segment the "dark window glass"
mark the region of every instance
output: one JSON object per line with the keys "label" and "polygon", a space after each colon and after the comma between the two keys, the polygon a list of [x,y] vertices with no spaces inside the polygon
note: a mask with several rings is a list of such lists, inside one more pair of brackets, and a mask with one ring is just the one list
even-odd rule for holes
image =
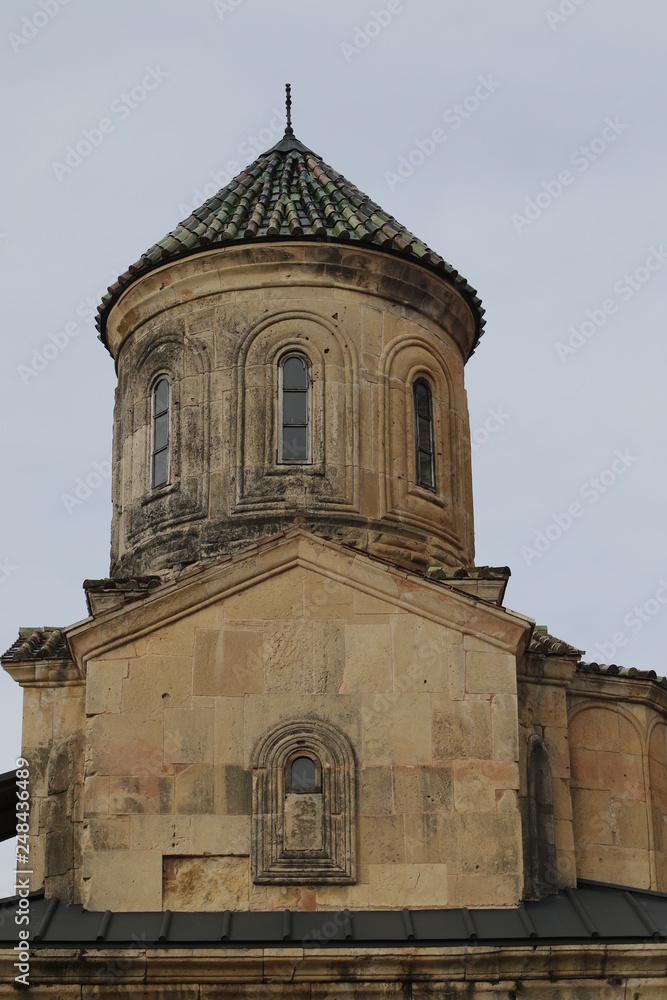
{"label": "dark window glass", "polygon": [[284,425],[301,425],[305,426],[307,422],[307,393],[300,391],[298,392],[285,392],[283,402],[283,421]]}
{"label": "dark window glass", "polygon": [[310,369],[307,359],[299,356],[289,356],[281,363],[281,398],[280,402],[281,424],[281,437],[279,449],[279,461],[285,463],[305,463],[309,461],[310,423]]}
{"label": "dark window glass", "polygon": [[151,480],[152,488],[164,485],[168,482],[169,474],[169,399],[170,389],[168,379],[162,377],[154,387],[152,403]]}
{"label": "dark window glass", "polygon": [[162,485],[167,482],[168,470],[168,455],[166,450],[155,454],[153,461],[153,485],[156,486]]}
{"label": "dark window glass", "polygon": [[168,413],[164,413],[157,417],[155,421],[155,430],[154,445],[156,453],[168,445]]}
{"label": "dark window glass", "polygon": [[416,462],[417,484],[435,491],[434,435],[431,390],[427,383],[421,380],[415,383],[414,390],[415,419],[416,427]]}
{"label": "dark window glass", "polygon": [[161,379],[157,384],[155,388],[155,414],[158,415],[166,411],[169,405],[169,384],[167,379]]}
{"label": "dark window glass", "polygon": [[316,767],[313,760],[308,757],[298,757],[293,761],[291,766],[290,785],[292,790],[315,790],[317,783]]}
{"label": "dark window glass", "polygon": [[307,427],[299,427],[285,426],[283,429],[283,461],[305,461],[307,458]]}
{"label": "dark window glass", "polygon": [[283,369],[283,388],[286,390],[306,390],[308,387],[308,375],[306,363],[303,359],[296,357],[290,357],[284,362]]}

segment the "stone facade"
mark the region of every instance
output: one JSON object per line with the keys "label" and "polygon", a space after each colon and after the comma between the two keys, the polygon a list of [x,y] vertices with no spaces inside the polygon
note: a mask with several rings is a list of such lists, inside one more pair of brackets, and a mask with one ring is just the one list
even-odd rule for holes
{"label": "stone facade", "polygon": [[[157,591],[137,609],[109,612],[73,631],[69,641],[87,673],[83,843],[81,899],[90,909],[143,909],[216,908],[233,893],[233,908],[444,906],[464,903],[513,905],[520,899],[522,878],[515,657],[529,623],[501,609],[479,603],[444,586],[419,580],[297,531],[290,536]],[[358,856],[356,870],[341,863],[349,885],[328,884],[311,873],[295,885],[293,879],[251,877],[252,783],[268,765],[258,748],[279,724],[302,733],[305,719],[327,746],[326,728],[334,726],[350,749],[358,791],[348,802],[351,848]],[[221,896],[211,892],[211,879],[227,885]]]}
{"label": "stone facade", "polygon": [[[277,993],[307,998],[473,996],[648,1000],[665,994],[665,943],[557,945],[478,947],[469,908],[509,909],[527,930],[526,907],[589,879],[667,892],[667,689],[652,678],[586,672],[578,651],[534,628],[534,622],[502,606],[509,569],[475,568],[465,364],[478,339],[483,312],[473,289],[442,260],[321,162],[290,135],[128,271],[103,308],[102,333],[119,371],[114,426],[111,580],[86,582],[90,617],[66,630],[37,630],[10,649],[2,664],[24,688],[23,756],[30,762],[32,889],[103,915],[155,912],[166,929],[175,910],[268,920],[266,911],[282,910],[288,928],[294,911],[326,911],[349,922],[357,911],[394,911],[405,932],[405,947],[280,947],[160,949],[165,933],[131,951],[44,949],[33,962],[33,980],[44,997],[215,997]],[[285,358],[304,358],[303,421],[308,433],[304,460],[284,460]],[[470,944],[442,948],[410,946],[411,911],[460,909]],[[655,925],[631,895],[632,912],[649,941]],[[13,953],[1,952],[0,969],[12,971]],[[416,390],[424,383],[427,399],[421,412]],[[309,218],[318,239],[302,239]]]}
{"label": "stone facade", "polygon": [[[475,324],[469,305],[452,287],[417,265],[360,247],[352,249],[293,241],[289,245],[217,249],[160,269],[132,284],[110,313],[106,334],[119,374],[114,426],[112,574],[121,575],[171,571],[272,534],[300,518],[310,529],[409,565],[472,565],[473,535],[469,424],[462,369],[473,343]],[[297,466],[277,462],[279,358],[296,349],[308,358],[312,371],[312,464]],[[151,387],[165,374],[172,386],[172,474],[165,488],[150,489]],[[417,485],[412,385],[420,377],[427,379],[433,395],[436,491]]]}

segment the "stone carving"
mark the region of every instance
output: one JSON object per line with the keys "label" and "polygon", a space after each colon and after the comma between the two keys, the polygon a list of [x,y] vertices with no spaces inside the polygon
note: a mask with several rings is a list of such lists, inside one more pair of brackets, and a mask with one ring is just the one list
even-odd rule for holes
{"label": "stone carving", "polygon": [[[352,748],[346,736],[331,724],[320,719],[291,720],[275,728],[259,742],[253,758],[253,810],[251,851],[253,880],[257,883],[350,883],[355,882],[355,762]],[[313,760],[318,778],[312,788],[297,788],[292,780],[292,764],[303,756]]]}

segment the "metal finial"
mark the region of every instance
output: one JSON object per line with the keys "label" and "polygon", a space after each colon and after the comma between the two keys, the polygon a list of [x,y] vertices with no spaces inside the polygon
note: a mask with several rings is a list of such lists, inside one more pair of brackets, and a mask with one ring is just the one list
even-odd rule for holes
{"label": "metal finial", "polygon": [[291,116],[291,86],[288,82],[286,85],[286,124],[285,135],[293,136],[294,134],[292,127]]}

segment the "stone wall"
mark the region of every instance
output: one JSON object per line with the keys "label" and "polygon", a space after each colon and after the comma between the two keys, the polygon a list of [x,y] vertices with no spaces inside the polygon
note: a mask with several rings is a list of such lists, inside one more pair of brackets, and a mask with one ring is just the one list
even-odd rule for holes
{"label": "stone wall", "polygon": [[44,887],[47,894],[75,902],[81,902],[83,799],[83,781],[85,750],[85,688],[80,679],[72,679],[75,672],[72,663],[58,667],[37,668],[38,676],[31,664],[25,668],[23,719],[22,754],[29,764],[30,810],[30,883],[32,890]]}
{"label": "stone wall", "polygon": [[571,791],[578,876],[586,878],[667,892],[667,794],[667,768],[666,735],[667,697],[663,688],[650,682],[618,677],[577,675],[570,694],[568,727],[571,759]]}
{"label": "stone wall", "polygon": [[[70,639],[87,663],[84,902],[90,909],[236,909],[515,905],[522,893],[515,654],[528,629],[526,621],[438,585],[430,584],[299,533],[157,592],[138,609],[106,614]],[[250,869],[254,778],[258,780],[256,748],[277,726],[302,732],[332,728],[351,746],[356,792],[348,804],[323,805],[337,815],[351,810],[352,878],[281,880],[258,885]]]}
{"label": "stone wall", "polygon": [[[419,266],[370,249],[292,242],[288,245],[217,249],[152,272],[131,286],[109,313],[108,336],[119,378],[114,422],[112,572],[116,576],[164,571],[205,560],[280,530],[297,518],[315,532],[349,542],[407,564],[473,564],[473,525],[468,412],[462,370],[474,337],[474,321],[468,305],[450,284]],[[312,376],[312,465],[278,463],[278,372],[280,359],[292,350],[308,357]],[[150,489],[151,387],[165,374],[171,382],[171,477],[166,486]],[[421,377],[432,389],[436,490],[417,485],[413,385]]]}

